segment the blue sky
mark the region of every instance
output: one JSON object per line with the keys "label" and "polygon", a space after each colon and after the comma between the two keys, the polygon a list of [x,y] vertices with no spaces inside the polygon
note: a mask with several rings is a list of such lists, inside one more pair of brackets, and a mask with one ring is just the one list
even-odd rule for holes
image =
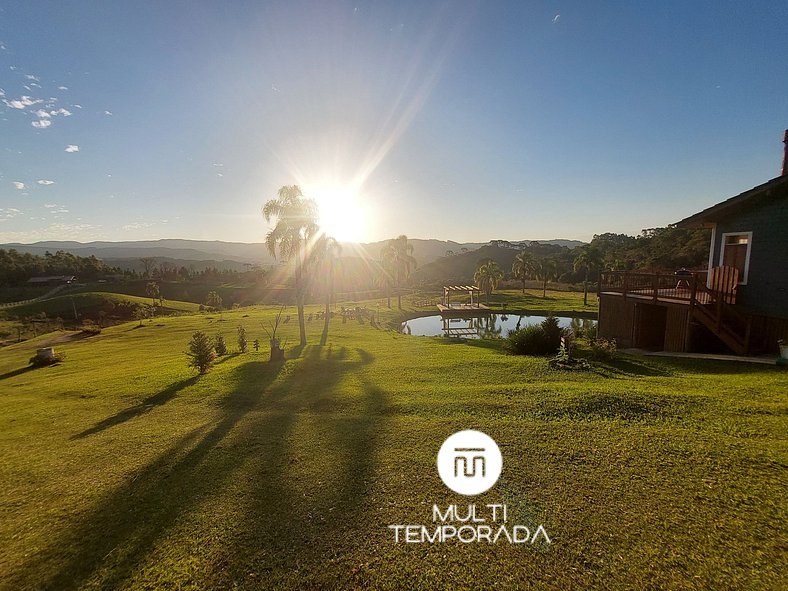
{"label": "blue sky", "polygon": [[5,3],[0,14],[0,241],[184,238],[260,241],[267,229],[259,208],[281,185],[298,183],[323,206],[325,228],[341,239],[377,240],[404,233],[412,237],[456,240],[588,238],[606,231],[631,233],[667,224],[780,174],[783,130],[788,127],[787,6],[785,2],[256,2],[57,2]]}

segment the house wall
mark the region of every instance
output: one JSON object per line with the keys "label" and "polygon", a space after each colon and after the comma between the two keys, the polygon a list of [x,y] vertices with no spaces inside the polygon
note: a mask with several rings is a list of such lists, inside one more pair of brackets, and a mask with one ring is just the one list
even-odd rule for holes
{"label": "house wall", "polygon": [[737,295],[737,303],[750,313],[788,319],[788,201],[784,198],[776,198],[765,204],[751,210],[717,221],[711,258],[713,266],[719,266],[724,233],[752,232],[750,256],[747,285],[739,285]]}

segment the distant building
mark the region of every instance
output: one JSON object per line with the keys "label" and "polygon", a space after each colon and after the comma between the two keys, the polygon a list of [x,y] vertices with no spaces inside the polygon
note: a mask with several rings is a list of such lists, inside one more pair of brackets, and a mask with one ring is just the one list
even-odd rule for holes
{"label": "distant building", "polygon": [[37,285],[51,285],[53,286],[72,283],[76,281],[76,277],[71,275],[65,275],[61,276],[47,276],[33,277],[28,279],[27,283]]}

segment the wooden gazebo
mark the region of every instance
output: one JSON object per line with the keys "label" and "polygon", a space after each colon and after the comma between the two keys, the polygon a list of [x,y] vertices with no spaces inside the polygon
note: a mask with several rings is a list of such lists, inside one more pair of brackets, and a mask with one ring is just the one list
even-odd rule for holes
{"label": "wooden gazebo", "polygon": [[[440,312],[472,311],[481,310],[488,310],[487,306],[480,303],[480,291],[479,287],[472,285],[452,285],[443,287],[443,301],[438,306]],[[451,303],[451,295],[458,292],[467,293],[469,297],[469,302],[463,303]]]}

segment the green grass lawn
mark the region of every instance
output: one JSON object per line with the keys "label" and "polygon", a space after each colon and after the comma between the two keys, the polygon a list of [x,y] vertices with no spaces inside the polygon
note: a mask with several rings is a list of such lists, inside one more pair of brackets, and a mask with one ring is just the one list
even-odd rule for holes
{"label": "green grass lawn", "polygon": [[[283,327],[289,358],[283,365],[268,365],[267,341],[261,325],[274,315],[274,308],[251,308],[217,314],[185,315],[114,326],[96,336],[57,346],[68,357],[60,366],[26,370],[37,340],[5,347],[0,358],[0,589],[310,589],[314,588],[457,589],[471,588],[596,589],[777,589],[785,576],[786,468],[788,461],[788,374],[776,367],[738,363],[624,356],[591,372],[549,371],[546,358],[509,357],[491,343],[462,343],[402,335],[355,321],[332,320],[329,345],[317,346],[322,322],[308,322],[309,345],[299,351],[295,318]],[[389,524],[431,524],[431,505],[507,503],[510,522],[545,526],[553,544],[394,544]],[[501,479],[489,492],[471,499],[452,493],[441,482],[434,463],[441,443],[454,431],[479,428],[497,440],[505,460]],[[223,333],[234,350],[237,324],[265,343],[259,352],[224,356],[207,376],[197,377],[187,369],[183,352],[194,329]]]}

